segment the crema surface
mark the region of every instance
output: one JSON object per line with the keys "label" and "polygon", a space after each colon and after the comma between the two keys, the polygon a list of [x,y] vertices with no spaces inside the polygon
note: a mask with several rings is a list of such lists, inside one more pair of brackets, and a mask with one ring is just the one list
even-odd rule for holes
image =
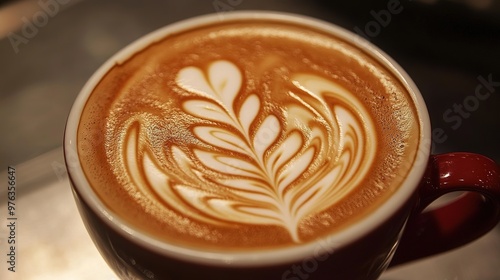
{"label": "crema surface", "polygon": [[411,98],[404,86],[385,68],[358,49],[333,36],[306,28],[278,22],[224,22],[170,35],[148,46],[109,70],[94,89],[84,109],[78,132],[78,151],[85,174],[94,190],[108,208],[130,224],[159,239],[191,247],[224,250],[270,248],[307,243],[319,237],[341,230],[369,214],[388,198],[405,178],[414,160],[419,137],[419,121]]}

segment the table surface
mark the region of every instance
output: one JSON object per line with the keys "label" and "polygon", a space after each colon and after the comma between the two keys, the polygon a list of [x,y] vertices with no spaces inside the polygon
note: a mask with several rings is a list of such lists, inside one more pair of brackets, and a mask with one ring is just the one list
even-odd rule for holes
{"label": "table surface", "polygon": [[[0,258],[0,279],[28,280],[33,279],[117,279],[102,260],[83,227],[74,203],[64,167],[61,146],[65,121],[71,105],[80,89],[93,72],[114,53],[136,39],[162,26],[188,17],[216,12],[222,8],[229,10],[268,10],[298,13],[322,19],[337,24],[351,31],[362,30],[369,40],[384,50],[403,66],[418,85],[427,103],[436,136],[433,142],[433,152],[470,151],[485,154],[500,163],[500,85],[500,57],[497,53],[500,48],[500,1],[399,1],[400,12],[391,14],[376,25],[376,18],[394,1],[386,0],[371,1],[369,5],[357,1],[335,4],[325,0],[302,1],[298,0],[222,0],[206,1],[110,0],[106,1],[90,0],[26,0],[0,5],[0,170],[0,250],[3,256],[7,246],[8,228],[3,225],[7,220],[7,178],[5,169],[9,164],[16,167],[18,182],[16,206],[17,224],[17,273],[7,271],[6,256]],[[500,279],[500,226],[476,242],[454,251],[392,269],[382,276],[383,280],[424,279],[449,280]],[[488,90],[486,99],[477,99],[476,90],[481,85]]]}

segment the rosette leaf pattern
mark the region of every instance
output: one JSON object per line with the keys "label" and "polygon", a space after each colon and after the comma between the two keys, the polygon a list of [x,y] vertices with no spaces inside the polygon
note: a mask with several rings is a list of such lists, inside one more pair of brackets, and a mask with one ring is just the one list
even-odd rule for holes
{"label": "rosette leaf pattern", "polygon": [[178,73],[176,82],[180,89],[196,97],[183,100],[182,110],[194,120],[189,130],[199,142],[187,146],[180,143],[167,146],[166,153],[170,163],[169,168],[165,168],[156,154],[141,147],[139,139],[144,136],[140,125],[131,125],[127,134],[127,143],[124,154],[131,156],[125,162],[133,183],[143,193],[150,197],[157,197],[180,213],[198,221],[223,226],[242,224],[279,226],[287,230],[294,242],[301,243],[300,224],[305,218],[320,213],[332,206],[360,184],[361,180],[368,171],[375,156],[376,141],[371,118],[360,102],[348,91],[334,82],[319,76],[308,74],[296,74],[291,76],[291,83],[287,94],[292,102],[287,103],[286,108],[278,113],[262,109],[266,101],[256,94],[242,94],[244,82],[243,72],[232,62],[221,60],[212,62],[205,71],[195,67],[184,68]]}

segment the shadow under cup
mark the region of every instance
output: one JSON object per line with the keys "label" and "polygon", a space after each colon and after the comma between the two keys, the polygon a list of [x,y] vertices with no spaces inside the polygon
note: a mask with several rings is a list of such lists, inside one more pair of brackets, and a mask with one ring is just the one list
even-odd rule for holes
{"label": "shadow under cup", "polygon": [[[479,155],[464,153],[430,156],[430,124],[425,104],[416,86],[400,66],[384,53],[360,37],[328,23],[297,15],[263,12],[234,12],[222,15],[209,15],[186,20],[163,28],[136,41],[108,61],[95,73],[79,94],[69,116],[65,132],[64,149],[66,163],[70,180],[77,205],[85,225],[96,246],[111,268],[123,279],[264,279],[376,279],[391,264],[397,264],[444,251],[471,241],[493,228],[500,218],[500,183],[498,167],[493,161]],[[77,150],[77,131],[84,105],[94,87],[113,65],[124,60],[136,51],[169,34],[220,21],[241,20],[271,20],[307,26],[332,34],[355,45],[390,70],[410,92],[418,112],[421,129],[416,159],[409,174],[398,189],[386,202],[364,218],[343,230],[304,245],[272,250],[257,250],[250,252],[222,252],[211,250],[198,250],[160,241],[142,232],[121,219],[105,206],[92,189],[82,170]],[[451,191],[471,191],[468,195],[445,207],[422,214],[424,208],[440,196]]]}

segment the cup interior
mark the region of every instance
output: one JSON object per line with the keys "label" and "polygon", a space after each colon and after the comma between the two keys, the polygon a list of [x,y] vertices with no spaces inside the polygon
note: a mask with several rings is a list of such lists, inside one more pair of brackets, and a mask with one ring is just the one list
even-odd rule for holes
{"label": "cup interior", "polygon": [[[118,232],[142,246],[157,253],[183,260],[205,264],[225,266],[226,265],[253,266],[278,264],[298,261],[316,254],[321,254],[328,250],[340,248],[355,241],[370,232],[396,212],[405,204],[412,195],[417,187],[426,167],[430,151],[430,123],[427,110],[423,99],[417,87],[405,71],[385,53],[360,36],[332,24],[304,16],[291,14],[261,11],[245,11],[201,16],[166,26],[135,41],[112,57],[98,69],[85,85],[79,94],[71,110],[65,131],[64,150],[69,175],[79,195],[101,219]],[[408,175],[396,192],[383,204],[375,211],[354,224],[321,240],[287,248],[246,252],[242,251],[232,253],[185,248],[159,240],[133,227],[107,208],[94,192],[86,178],[79,162],[77,150],[77,133],[79,121],[85,104],[93,89],[104,75],[116,64],[124,61],[136,52],[169,34],[221,21],[243,20],[271,20],[308,26],[331,34],[351,43],[386,67],[397,77],[410,93],[418,113],[421,131],[419,135],[420,139],[417,149],[417,157]]]}

